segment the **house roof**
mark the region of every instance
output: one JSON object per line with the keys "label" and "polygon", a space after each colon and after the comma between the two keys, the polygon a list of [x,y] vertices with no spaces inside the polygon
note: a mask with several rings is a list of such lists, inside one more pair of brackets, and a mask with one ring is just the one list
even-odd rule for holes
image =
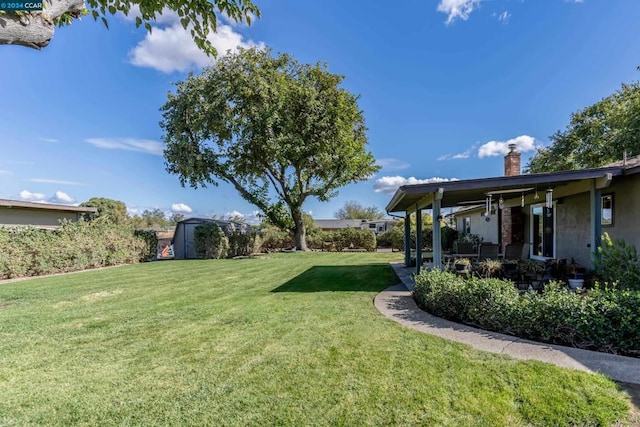
{"label": "house roof", "polygon": [[370,222],[365,219],[347,219],[343,220],[337,219],[326,219],[324,220],[320,219],[314,220],[317,227],[324,229],[330,229],[355,228],[360,228],[360,224]]}
{"label": "house roof", "polygon": [[548,189],[556,190],[560,187],[566,187],[574,183],[583,182],[587,180],[599,179],[604,185],[616,176],[625,175],[640,171],[640,158],[638,165],[634,162],[627,161],[626,165],[609,166],[600,168],[511,176],[491,177],[487,178],[401,186],[395,193],[386,208],[386,212],[411,212],[431,206],[437,197],[441,197],[441,207],[450,207],[484,203],[485,198],[491,193],[496,197],[502,195],[504,199],[520,199],[524,194],[531,201],[531,194],[543,193]]}
{"label": "house roof", "polygon": [[64,205],[45,203],[41,203],[4,199],[0,199],[0,207],[11,208],[24,208],[28,209],[61,211],[83,213],[96,213],[98,210],[94,207],[85,207]]}

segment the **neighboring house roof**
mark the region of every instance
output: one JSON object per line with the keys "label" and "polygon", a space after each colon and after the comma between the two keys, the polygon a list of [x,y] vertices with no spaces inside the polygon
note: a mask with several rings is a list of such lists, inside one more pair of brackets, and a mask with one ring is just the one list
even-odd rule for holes
{"label": "neighboring house roof", "polygon": [[432,205],[436,197],[441,197],[441,207],[450,207],[465,203],[482,204],[488,194],[493,193],[497,198],[500,193],[507,199],[521,198],[521,193],[529,196],[535,191],[541,193],[544,200],[544,192],[548,189],[554,190],[558,188],[582,181],[596,179],[604,185],[615,177],[625,175],[640,173],[640,157],[628,159],[625,165],[607,166],[599,168],[512,176],[505,176],[424,184],[408,185],[399,187],[386,208],[386,212],[400,212],[405,211],[412,212]]}
{"label": "neighboring house roof", "polygon": [[346,220],[332,219],[323,220],[317,219],[319,220],[314,220],[316,226],[322,229],[330,229],[355,228],[359,228],[362,223],[369,222],[365,219],[344,219]]}
{"label": "neighboring house roof", "polygon": [[11,200],[7,199],[0,199],[0,207],[11,208],[21,208],[41,210],[60,211],[83,213],[96,213],[98,210],[94,207],[86,207],[63,205],[22,201]]}

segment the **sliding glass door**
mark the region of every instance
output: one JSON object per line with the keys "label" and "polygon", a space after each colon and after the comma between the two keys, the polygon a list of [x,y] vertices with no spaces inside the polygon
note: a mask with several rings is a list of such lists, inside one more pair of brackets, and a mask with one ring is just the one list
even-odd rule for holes
{"label": "sliding glass door", "polygon": [[543,204],[533,205],[531,209],[531,233],[532,251],[531,256],[538,259],[551,258],[555,258],[555,220],[553,208],[548,208]]}

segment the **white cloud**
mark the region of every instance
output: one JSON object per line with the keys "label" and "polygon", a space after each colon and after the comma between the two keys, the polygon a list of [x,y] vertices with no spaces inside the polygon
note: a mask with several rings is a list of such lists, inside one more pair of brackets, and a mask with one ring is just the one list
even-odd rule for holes
{"label": "white cloud", "polygon": [[33,193],[27,190],[24,190],[19,193],[19,198],[22,200],[36,202],[44,202],[46,198],[45,194],[41,193]]}
{"label": "white cloud", "polygon": [[391,171],[408,169],[410,166],[410,164],[402,160],[397,159],[393,158],[381,158],[383,159],[378,159],[376,163],[384,170]]}
{"label": "white cloud", "polygon": [[508,147],[511,143],[516,144],[516,150],[520,152],[527,152],[535,150],[536,147],[535,142],[535,138],[527,135],[522,135],[506,141],[490,141],[480,146],[478,152],[478,157],[480,158],[505,155],[510,151]]}
{"label": "white cloud", "polygon": [[85,141],[99,148],[110,149],[116,149],[140,152],[161,156],[163,154],[164,144],[154,140],[130,138],[87,138]]}
{"label": "white cloud", "polygon": [[75,200],[70,196],[66,193],[61,191],[56,191],[54,195],[48,200],[50,203],[71,204],[75,202]]}
{"label": "white cloud", "polygon": [[481,0],[441,0],[437,7],[437,12],[442,12],[448,15],[446,22],[447,25],[451,24],[457,19],[467,20],[469,16],[473,11],[476,6],[480,4]]}
{"label": "white cloud", "polygon": [[175,203],[171,205],[171,211],[175,213],[191,213],[193,209],[189,206],[183,203]]}
{"label": "white cloud", "polygon": [[48,199],[44,193],[31,192],[27,190],[24,190],[19,193],[19,199],[26,201],[33,202],[43,203],[64,204],[66,205],[77,204],[74,198],[68,194],[62,191],[57,191],[50,197]]}
{"label": "white cloud", "polygon": [[466,159],[470,157],[471,155],[471,150],[470,150],[465,151],[465,152],[457,154],[448,154],[441,156],[436,159],[438,161],[451,160]]}
{"label": "white cloud", "polygon": [[58,180],[54,179],[36,178],[35,178],[27,180],[30,182],[40,183],[51,184],[65,185],[78,186],[83,186],[87,184],[72,181]]}
{"label": "white cloud", "polygon": [[258,225],[261,221],[260,215],[260,211],[253,211],[248,214],[244,214],[236,210],[234,210],[224,214],[223,218],[230,219],[237,218],[241,218],[248,224],[253,225]]}
{"label": "white cloud", "polygon": [[456,181],[459,179],[455,178],[446,178],[434,177],[426,179],[419,179],[412,177],[407,178],[400,176],[385,176],[376,180],[374,184],[374,191],[378,193],[394,193],[400,186],[407,185],[423,184]]}
{"label": "white cloud", "polygon": [[498,15],[495,15],[499,21],[506,25],[508,23],[511,16],[511,14],[507,11],[505,11]]}
{"label": "white cloud", "polygon": [[[170,16],[163,22],[170,25],[163,27],[154,27],[152,32],[146,34],[145,39],[129,52],[130,62],[137,66],[154,68],[165,73],[177,71],[183,72],[195,67],[201,68],[212,64],[214,60],[197,47],[190,33],[191,27],[184,29],[178,19],[173,20]],[[225,55],[228,50],[235,51],[240,47],[244,48],[257,47],[264,48],[264,43],[256,43],[251,40],[244,40],[243,35],[235,31],[233,26],[219,23],[215,33],[211,33],[207,38],[218,52],[219,56]]]}

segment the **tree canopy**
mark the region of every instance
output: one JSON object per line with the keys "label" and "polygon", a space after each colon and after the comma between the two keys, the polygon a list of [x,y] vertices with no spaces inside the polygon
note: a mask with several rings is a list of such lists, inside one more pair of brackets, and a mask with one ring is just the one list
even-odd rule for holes
{"label": "tree canopy", "polygon": [[565,130],[556,132],[551,138],[552,146],[540,148],[524,168],[527,173],[534,173],[598,167],[622,159],[625,152],[629,156],[640,155],[640,85],[637,81],[630,84],[623,84],[621,88],[613,94],[584,109],[572,114],[570,123]]}
{"label": "tree canopy", "polygon": [[91,14],[95,20],[99,19],[108,27],[107,17],[121,12],[127,15],[134,11],[136,27],[143,25],[150,33],[152,29],[151,25],[167,10],[177,13],[183,28],[189,30],[197,46],[209,54],[216,54],[215,49],[207,38],[210,32],[216,32],[218,16],[221,14],[237,22],[251,23],[252,17],[261,17],[260,10],[249,0],[153,0],[149,1],[135,0],[88,0],[88,10],[84,0],[43,0],[43,11],[18,12],[0,11],[0,44],[14,44],[39,49],[47,46],[54,35],[55,26],[68,25],[83,15]]}
{"label": "tree canopy", "polygon": [[347,201],[344,206],[334,213],[336,219],[381,219],[385,217],[385,213],[375,206],[364,207],[361,203],[351,200],[353,201]]}
{"label": "tree canopy", "polygon": [[176,93],[171,93],[162,109],[166,164],[168,172],[178,175],[182,185],[188,184],[195,188],[223,181],[232,184],[242,197],[260,209],[273,225],[293,231],[296,248],[306,251],[306,242],[302,206],[310,196],[325,202],[338,193],[337,189],[347,184],[365,180],[379,169],[372,154],[366,150],[367,139],[363,113],[358,106],[356,96],[340,86],[344,77],[329,72],[326,64],[301,64],[288,54],[272,55],[271,50],[246,49],[220,58],[214,66],[177,84]]}
{"label": "tree canopy", "polygon": [[128,217],[125,203],[121,201],[102,197],[94,197],[80,204],[83,207],[95,207],[98,211],[93,217],[104,217],[113,223],[120,224],[124,223]]}

